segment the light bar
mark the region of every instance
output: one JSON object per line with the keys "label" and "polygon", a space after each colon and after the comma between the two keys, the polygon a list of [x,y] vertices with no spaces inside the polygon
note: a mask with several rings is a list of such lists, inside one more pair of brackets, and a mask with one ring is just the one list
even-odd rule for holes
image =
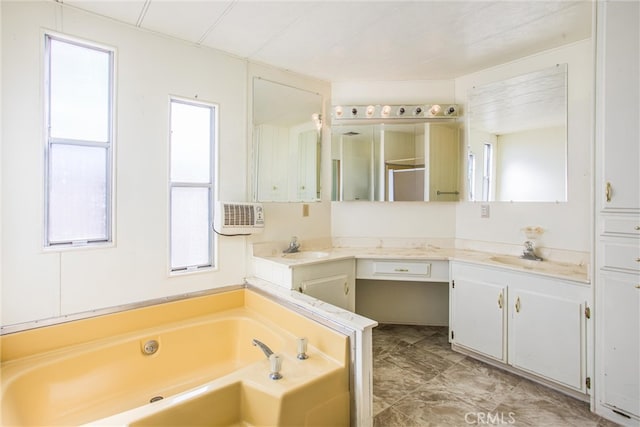
{"label": "light bar", "polygon": [[353,120],[378,120],[382,119],[386,120],[409,119],[450,119],[458,117],[458,105],[454,104],[422,104],[418,105],[336,105],[332,107],[332,117],[334,121]]}

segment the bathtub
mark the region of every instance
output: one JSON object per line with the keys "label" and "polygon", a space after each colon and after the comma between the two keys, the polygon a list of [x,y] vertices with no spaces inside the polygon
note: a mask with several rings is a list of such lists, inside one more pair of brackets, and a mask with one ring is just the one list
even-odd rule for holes
{"label": "bathtub", "polygon": [[[349,344],[348,337],[315,322],[248,288],[229,291],[6,335],[1,338],[2,425],[99,425],[120,426],[193,425],[290,425],[350,425]],[[251,343],[255,337],[283,357],[282,380],[269,379],[270,365],[263,352]],[[300,360],[296,357],[298,337],[308,338],[308,359]],[[149,351],[151,342],[157,343],[157,352]]]}

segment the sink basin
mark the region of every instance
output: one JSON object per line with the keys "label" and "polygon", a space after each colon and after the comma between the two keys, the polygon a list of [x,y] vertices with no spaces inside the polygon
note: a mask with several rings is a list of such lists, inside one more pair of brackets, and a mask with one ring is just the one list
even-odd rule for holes
{"label": "sink basin", "polygon": [[321,251],[302,251],[298,252],[281,254],[283,258],[304,260],[305,259],[315,259],[327,257],[329,256],[329,252]]}
{"label": "sink basin", "polygon": [[489,259],[495,262],[525,268],[534,268],[542,266],[543,261],[538,261],[519,258],[512,256],[494,256]]}

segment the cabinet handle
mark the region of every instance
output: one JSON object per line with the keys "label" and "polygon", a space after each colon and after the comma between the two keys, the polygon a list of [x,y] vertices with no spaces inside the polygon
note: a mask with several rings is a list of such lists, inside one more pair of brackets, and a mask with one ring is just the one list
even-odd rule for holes
{"label": "cabinet handle", "polygon": [[302,286],[300,286],[299,285],[298,290],[300,293],[304,293],[303,290]]}
{"label": "cabinet handle", "polygon": [[399,272],[408,272],[409,270],[405,268],[397,268],[395,269],[394,270],[394,271]]}
{"label": "cabinet handle", "polygon": [[515,305],[516,312],[519,313],[520,311],[521,306],[520,299],[521,298],[517,297]]}
{"label": "cabinet handle", "polygon": [[345,282],[344,285],[344,291],[345,295],[348,295],[349,291],[349,287],[348,282]]}
{"label": "cabinet handle", "polygon": [[501,292],[499,295],[498,301],[498,305],[501,310],[503,307],[503,295]]}
{"label": "cabinet handle", "polygon": [[607,202],[611,202],[612,196],[612,186],[610,182],[608,182],[606,183],[605,192],[606,200]]}

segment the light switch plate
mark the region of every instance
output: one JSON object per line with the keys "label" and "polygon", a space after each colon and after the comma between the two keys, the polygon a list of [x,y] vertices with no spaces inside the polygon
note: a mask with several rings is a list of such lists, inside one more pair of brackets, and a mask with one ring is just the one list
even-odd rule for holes
{"label": "light switch plate", "polygon": [[490,205],[486,204],[482,204],[481,207],[481,218],[489,218],[490,216]]}

